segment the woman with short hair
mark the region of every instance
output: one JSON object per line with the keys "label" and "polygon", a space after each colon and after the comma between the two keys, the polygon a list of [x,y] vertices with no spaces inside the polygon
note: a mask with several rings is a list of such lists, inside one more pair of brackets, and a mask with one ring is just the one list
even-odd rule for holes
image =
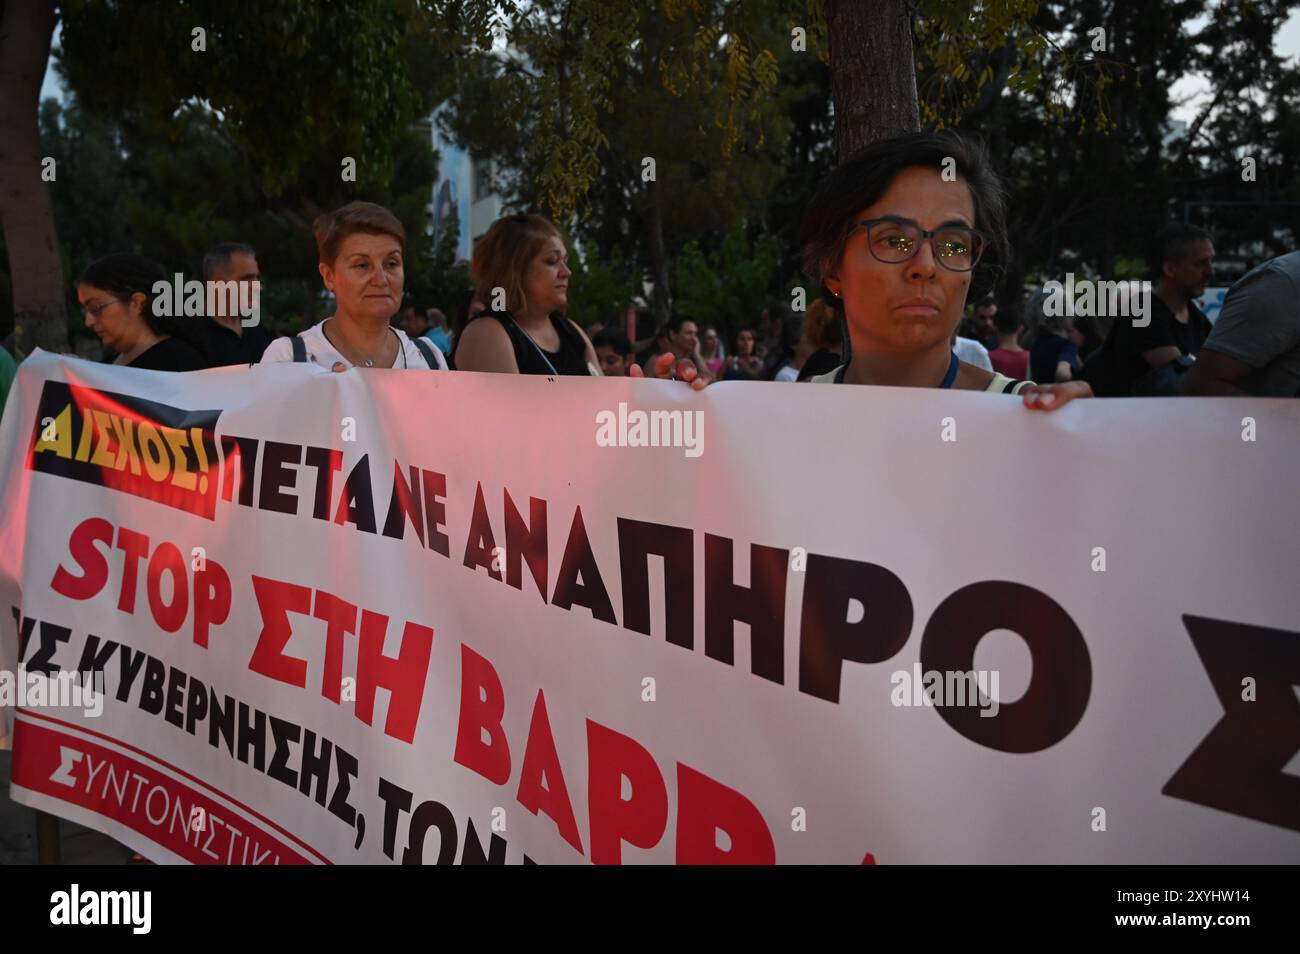
{"label": "woman with short hair", "polygon": [[1005,207],[1002,186],[982,147],[958,136],[915,133],[869,145],[831,172],[818,187],[800,229],[805,272],[828,292],[847,324],[851,351],[843,365],[813,380],[818,382],[957,389],[1022,394],[1027,408],[1050,409],[1092,392],[1084,382],[1036,385],[962,363],[953,353],[951,341],[977,273],[987,285],[992,263],[1006,260]]}
{"label": "woman with short hair", "polygon": [[297,335],[276,339],[267,348],[260,363],[309,362],[338,372],[353,368],[405,368],[447,370],[447,363],[440,349],[426,339],[411,339],[403,330],[391,327],[391,319],[400,310],[404,281],[405,229],[391,211],[374,203],[355,201],[318,218],[314,227],[319,256],[319,272],[325,287],[335,295],[335,314]]}

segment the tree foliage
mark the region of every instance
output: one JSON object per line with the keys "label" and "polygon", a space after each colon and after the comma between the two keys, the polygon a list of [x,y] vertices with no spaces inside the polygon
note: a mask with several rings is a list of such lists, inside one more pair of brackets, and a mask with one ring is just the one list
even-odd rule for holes
{"label": "tree foliage", "polygon": [[[191,0],[181,4],[142,2],[129,6],[83,0],[67,5],[58,65],[70,94],[67,104],[46,103],[41,130],[44,147],[65,172],[53,189],[55,214],[69,275],[107,251],[136,250],[188,275],[197,274],[202,253],[218,241],[233,239],[254,244],[267,279],[266,308],[274,318],[279,308],[310,321],[321,309],[311,222],[320,213],[357,197],[388,205],[405,225],[411,289],[424,292],[434,263],[427,208],[438,168],[428,129],[415,123],[446,80],[430,68],[445,37],[426,29],[429,11],[407,2],[222,4]],[[355,182],[343,176],[343,159],[356,160]],[[201,51],[193,29],[204,28]]]}
{"label": "tree foliage", "polygon": [[702,324],[730,330],[756,321],[770,295],[773,280],[781,259],[780,238],[768,235],[752,241],[742,226],[727,234],[715,250],[708,251],[695,241],[688,242],[677,260],[674,278],[677,291],[677,310],[697,318]]}
{"label": "tree foliage", "polygon": [[[223,238],[245,238],[260,248],[264,270],[301,286],[303,307],[311,307],[315,261],[308,226],[314,214],[355,197],[391,204],[409,228],[408,286],[420,296],[464,295],[466,279],[450,248],[430,248],[426,219],[435,165],[421,121],[438,106],[438,124],[478,158],[493,158],[508,204],[549,213],[576,242],[573,308],[588,322],[646,290],[661,318],[676,306],[725,326],[752,321],[764,296],[784,293],[798,271],[797,227],[812,190],[835,160],[824,0],[498,0],[284,0],[278,3],[69,0],[63,6],[61,68],[72,94],[62,110],[48,106],[41,120],[43,149],[59,161],[59,182],[50,184],[68,273],[98,254],[130,246],[192,271],[204,247]],[[1109,274],[1136,269],[1150,233],[1167,219],[1186,216],[1214,227],[1221,251],[1240,247],[1260,257],[1295,246],[1300,195],[1300,73],[1272,45],[1297,0],[915,0],[911,7],[922,124],[984,138],[1010,187],[1014,258],[1006,263],[1001,292],[1013,298],[1026,279],[1072,266]],[[1175,82],[1195,74],[1209,85],[1185,131],[1171,124]],[[357,182],[341,181],[340,160],[357,159]],[[193,49],[201,27],[207,50]]]}
{"label": "tree foliage", "polygon": [[201,104],[211,125],[258,162],[263,189],[272,196],[294,187],[317,160],[328,159],[337,179],[342,157],[357,159],[358,181],[383,182],[391,175],[394,141],[424,105],[408,78],[400,44],[412,6],[387,0],[283,0],[272,4],[247,0],[135,0],[127,5],[97,0],[70,0],[63,8],[61,69],[66,82],[90,111],[119,118],[124,124],[179,135],[183,127],[177,106]]}

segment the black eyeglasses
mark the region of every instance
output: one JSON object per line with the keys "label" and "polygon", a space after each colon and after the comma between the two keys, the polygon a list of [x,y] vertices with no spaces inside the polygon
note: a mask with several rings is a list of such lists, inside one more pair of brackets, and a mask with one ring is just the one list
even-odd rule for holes
{"label": "black eyeglasses", "polygon": [[859,221],[853,225],[849,232],[862,228],[868,232],[868,248],[874,258],[883,263],[896,264],[910,260],[919,250],[922,239],[928,239],[936,261],[947,269],[960,272],[972,270],[978,262],[987,244],[984,236],[975,229],[963,226],[944,226],[932,231],[925,230],[910,220],[892,217]]}
{"label": "black eyeglasses", "polygon": [[81,306],[83,313],[93,318],[98,319],[104,310],[111,305],[115,303],[123,303],[123,300],[118,298],[111,298],[106,301],[98,302],[94,304]]}

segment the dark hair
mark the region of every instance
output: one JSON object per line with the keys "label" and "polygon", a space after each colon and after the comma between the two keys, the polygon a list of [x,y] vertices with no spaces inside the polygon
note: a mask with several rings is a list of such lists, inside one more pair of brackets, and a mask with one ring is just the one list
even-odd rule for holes
{"label": "dark hair", "polygon": [[1024,317],[1027,325],[1032,322],[1031,331],[1048,331],[1062,334],[1068,331],[1074,320],[1064,313],[1064,309],[1056,309],[1057,313],[1053,315],[1047,315],[1046,304],[1050,296],[1045,288],[1039,288],[1030,297],[1025,306]]}
{"label": "dark hair", "polygon": [[631,354],[631,346],[625,334],[619,330],[606,328],[599,332],[591,339],[593,350],[603,347],[609,348],[619,355],[625,358]]}
{"label": "dark hair", "polygon": [[[141,311],[142,320],[156,335],[177,337],[191,345],[206,356],[206,347],[199,335],[196,320],[178,316],[161,316],[155,313],[155,301],[164,295],[171,296],[171,287],[164,269],[155,262],[134,254],[118,253],[100,258],[86,267],[74,284],[102,289],[127,304],[137,292],[146,296]],[[161,295],[154,290],[159,281],[168,287]]]}
{"label": "dark hair", "polygon": [[1161,278],[1163,265],[1168,262],[1181,262],[1185,259],[1189,246],[1195,242],[1212,238],[1209,232],[1197,226],[1179,222],[1173,222],[1160,229],[1153,237],[1148,253],[1147,263],[1151,279]]}
{"label": "dark hair", "polygon": [[697,324],[697,331],[699,328],[699,321],[693,316],[688,314],[674,313],[670,317],[664,328],[665,333],[677,333],[687,321]]}
{"label": "dark hair", "polygon": [[[971,295],[982,294],[992,286],[1008,255],[1005,190],[981,142],[954,134],[913,133],[874,143],[862,149],[832,171],[820,183],[803,218],[800,233],[803,272],[824,289],[826,278],[839,264],[855,215],[880,199],[898,173],[910,167],[922,166],[941,170],[952,167],[971,192],[975,214],[974,227],[987,238],[987,248],[972,278]],[[837,309],[843,306],[837,299],[833,299]]]}
{"label": "dark hair", "polygon": [[755,349],[761,338],[756,328],[752,326],[746,325],[735,330],[730,343],[733,354],[739,354],[739,349],[738,342],[741,334],[747,332],[754,338]]}
{"label": "dark hair", "polygon": [[989,307],[997,307],[997,299],[992,294],[988,294],[980,298],[976,306],[977,309]]}
{"label": "dark hair", "polygon": [[244,254],[256,258],[255,248],[245,243],[231,241],[221,243],[208,250],[204,255],[202,262],[202,273],[205,281],[211,281],[218,270],[223,270],[229,267],[234,254]]}
{"label": "dark hair", "polygon": [[1000,334],[1012,334],[1023,326],[1024,321],[1019,307],[1011,307],[1007,308],[1000,308],[993,317],[993,325]]}

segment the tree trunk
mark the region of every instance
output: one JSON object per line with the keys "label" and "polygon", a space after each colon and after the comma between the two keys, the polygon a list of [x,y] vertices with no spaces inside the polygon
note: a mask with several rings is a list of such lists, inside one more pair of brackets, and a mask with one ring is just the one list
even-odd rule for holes
{"label": "tree trunk", "polygon": [[656,316],[657,327],[665,324],[671,315],[672,299],[668,258],[664,239],[662,215],[658,200],[657,183],[651,185],[653,191],[650,197],[649,213],[650,253],[653,276],[653,286],[651,298],[651,307]]}
{"label": "tree trunk", "polygon": [[920,129],[920,121],[911,22],[906,0],[826,0],[826,13],[835,118],[835,142],[837,161],[841,163],[858,150],[874,142]]}
{"label": "tree trunk", "polygon": [[64,278],[49,189],[42,175],[38,125],[39,96],[50,51],[56,16],[54,0],[5,0],[0,28],[0,216],[7,248],[13,291],[17,348],[25,354],[37,347],[59,352],[69,348]]}

